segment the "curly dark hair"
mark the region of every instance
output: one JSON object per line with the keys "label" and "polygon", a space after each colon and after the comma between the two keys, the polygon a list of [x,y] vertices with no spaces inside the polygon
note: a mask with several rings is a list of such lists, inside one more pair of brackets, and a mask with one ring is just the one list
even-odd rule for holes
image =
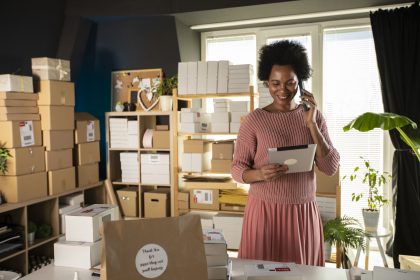
{"label": "curly dark hair", "polygon": [[287,40],[283,40],[281,41],[277,41],[271,44],[264,45],[259,52],[259,57],[258,76],[259,80],[264,81],[268,81],[273,65],[291,65],[295,72],[299,80],[306,81],[311,75],[312,71],[309,64],[306,50],[299,42]]}

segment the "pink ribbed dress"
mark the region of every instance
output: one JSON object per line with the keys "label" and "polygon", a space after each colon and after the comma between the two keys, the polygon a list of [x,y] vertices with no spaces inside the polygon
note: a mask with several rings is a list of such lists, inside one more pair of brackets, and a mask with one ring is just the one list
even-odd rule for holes
{"label": "pink ribbed dress", "polygon": [[[251,183],[248,202],[245,209],[239,254],[240,258],[276,261],[322,266],[324,265],[322,224],[315,200],[316,187],[314,170],[310,172],[287,174],[273,181]],[[257,109],[248,115],[241,127],[238,136],[231,170],[233,178],[239,182],[243,182],[242,175],[246,169],[257,169],[268,163],[267,149],[273,147],[292,146],[313,143],[312,138],[303,118],[303,106],[298,106],[295,110],[275,113]],[[331,143],[324,118],[318,110],[316,120],[319,128],[330,148],[328,154],[322,158],[316,156],[315,163],[320,170],[328,175],[333,175],[339,167],[339,154]]]}

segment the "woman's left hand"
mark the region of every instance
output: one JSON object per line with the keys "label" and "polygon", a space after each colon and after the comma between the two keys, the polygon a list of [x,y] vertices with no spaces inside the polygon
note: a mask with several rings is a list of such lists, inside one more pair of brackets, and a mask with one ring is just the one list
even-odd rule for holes
{"label": "woman's left hand", "polygon": [[301,104],[305,104],[309,106],[309,110],[308,111],[304,111],[304,119],[308,127],[313,126],[311,125],[316,125],[316,111],[317,104],[313,94],[308,91],[304,89],[304,96],[301,96]]}

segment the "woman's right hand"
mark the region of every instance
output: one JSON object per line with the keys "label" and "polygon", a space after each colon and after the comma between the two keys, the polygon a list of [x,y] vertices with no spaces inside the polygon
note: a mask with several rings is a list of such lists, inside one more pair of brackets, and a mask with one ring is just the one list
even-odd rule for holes
{"label": "woman's right hand", "polygon": [[288,171],[288,167],[287,165],[275,164],[269,164],[264,166],[263,166],[259,169],[260,173],[260,177],[261,181],[270,181],[274,180],[283,175]]}

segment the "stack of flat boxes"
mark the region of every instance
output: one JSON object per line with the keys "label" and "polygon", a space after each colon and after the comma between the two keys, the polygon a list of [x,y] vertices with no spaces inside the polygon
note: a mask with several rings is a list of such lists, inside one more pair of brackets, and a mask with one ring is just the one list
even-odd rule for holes
{"label": "stack of flat boxes", "polygon": [[[76,188],[75,175],[75,169],[72,165],[72,150],[74,146],[73,136],[74,122],[74,110],[75,100],[74,85],[70,80],[70,66],[69,61],[47,58],[32,58],[32,70],[35,77],[39,79],[35,84],[39,95],[38,104],[41,116],[41,122],[43,137],[43,144],[46,149],[45,155],[46,159],[46,169],[48,173],[48,195],[54,195]],[[62,66],[61,73],[57,66]]]}
{"label": "stack of flat boxes", "polygon": [[242,122],[245,116],[248,114],[249,110],[249,101],[230,101],[230,116],[231,114],[230,131],[231,133],[235,133],[239,132],[240,125]]}
{"label": "stack of flat boxes", "polygon": [[221,94],[225,94],[228,93],[228,86],[229,74],[229,70],[231,66],[229,61],[219,61],[218,64],[217,83],[217,93]]}
{"label": "stack of flat boxes", "polygon": [[45,170],[45,166],[44,147],[42,147],[41,127],[40,118],[36,101],[39,95],[33,93],[33,88],[32,77],[12,75],[0,75],[0,141],[3,146],[8,149],[11,155],[7,160],[8,169],[5,174],[0,174],[0,191],[8,203],[16,203],[47,196],[47,176]]}
{"label": "stack of flat boxes", "polygon": [[141,183],[147,185],[170,185],[170,155],[167,153],[157,153],[155,154],[141,154]]}
{"label": "stack of flat boxes", "polygon": [[210,116],[206,113],[202,113],[199,108],[182,108],[180,114],[180,132],[194,133],[211,131],[210,130],[210,125],[208,121],[209,117]]}
{"label": "stack of flat boxes", "polygon": [[210,142],[208,141],[197,139],[188,139],[183,142],[184,152],[182,158],[182,172],[204,172],[210,170],[211,148]]}
{"label": "stack of flat boxes", "polygon": [[229,68],[229,79],[228,92],[231,93],[242,93],[249,92],[249,87],[254,83],[252,82],[253,76],[253,68],[251,64],[244,64],[240,65],[230,65]]}
{"label": "stack of flat boxes", "polygon": [[224,99],[214,99],[213,101],[214,109],[214,113],[211,114],[211,121],[210,128],[211,126],[211,131],[217,133],[229,133],[230,114],[229,109],[229,104],[228,100]]}
{"label": "stack of flat boxes", "polygon": [[139,170],[140,170],[138,158],[138,153],[130,152],[123,152],[121,153],[120,153],[121,175],[122,182],[131,183],[136,183],[136,184],[140,182]]}
{"label": "stack of flat boxes", "polygon": [[178,210],[180,215],[188,213],[190,208],[189,201],[189,193],[187,192],[178,192]]}
{"label": "stack of flat boxes", "polygon": [[216,142],[212,144],[212,158],[211,162],[212,172],[215,173],[230,173],[233,157],[234,147],[234,143],[231,139],[226,141],[222,141]]}
{"label": "stack of flat boxes", "polygon": [[110,134],[110,148],[132,148],[136,149],[139,147],[138,126],[136,120],[129,120],[126,118],[109,118]]}
{"label": "stack of flat boxes", "polygon": [[127,123],[127,139],[128,143],[127,144],[127,148],[133,148],[138,149],[139,145],[139,134],[138,124],[136,120],[128,120]]}
{"label": "stack of flat boxes", "polygon": [[203,229],[204,246],[207,264],[208,270],[208,279],[211,280],[217,280],[215,279],[226,280],[228,273],[228,258],[226,241],[221,230],[213,229]]}
{"label": "stack of flat boxes", "polygon": [[273,100],[269,92],[268,88],[267,88],[261,83],[258,84],[259,99],[258,106],[259,108],[263,108],[267,106],[272,103]]}
{"label": "stack of flat boxes", "polygon": [[99,179],[100,143],[100,129],[99,120],[87,113],[79,112],[75,114],[75,132],[74,136],[77,156],[76,155],[77,160],[76,164],[77,168],[77,187],[85,187],[97,183]]}

